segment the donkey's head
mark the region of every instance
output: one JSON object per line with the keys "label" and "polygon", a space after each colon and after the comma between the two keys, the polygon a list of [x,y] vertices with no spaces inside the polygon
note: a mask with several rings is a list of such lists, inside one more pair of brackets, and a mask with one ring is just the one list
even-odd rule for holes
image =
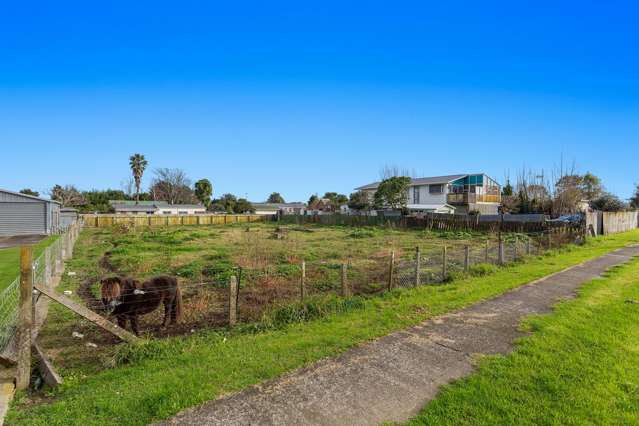
{"label": "donkey's head", "polygon": [[106,308],[111,310],[121,303],[118,299],[119,299],[122,292],[122,279],[116,276],[114,277],[110,277],[104,278],[100,281],[101,287],[101,298],[103,303]]}

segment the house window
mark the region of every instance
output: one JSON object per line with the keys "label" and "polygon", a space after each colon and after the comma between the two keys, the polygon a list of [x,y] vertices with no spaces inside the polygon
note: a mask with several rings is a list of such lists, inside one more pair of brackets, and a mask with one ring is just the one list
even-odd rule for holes
{"label": "house window", "polygon": [[172,212],[170,211],[165,211],[167,210],[161,212],[163,213],[161,214],[168,215],[172,214]]}
{"label": "house window", "polygon": [[421,189],[417,186],[416,186],[414,187],[413,188],[413,203],[416,204],[420,204],[420,193],[419,189]]}
{"label": "house window", "polygon": [[433,184],[429,185],[429,193],[432,194],[441,194],[443,191],[443,184],[438,184],[432,185]]}
{"label": "house window", "polygon": [[187,215],[188,213],[188,211],[181,210],[177,212],[179,213],[177,214],[182,215]]}

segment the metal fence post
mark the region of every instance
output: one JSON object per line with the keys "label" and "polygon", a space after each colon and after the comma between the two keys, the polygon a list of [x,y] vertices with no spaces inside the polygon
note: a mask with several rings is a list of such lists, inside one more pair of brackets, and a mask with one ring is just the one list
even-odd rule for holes
{"label": "metal fence post", "polygon": [[306,274],[306,265],[305,261],[302,261],[301,266],[300,287],[300,301],[303,302],[305,298],[306,294],[305,282]]}
{"label": "metal fence post", "polygon": [[31,246],[21,246],[20,251],[20,306],[19,310],[18,347],[16,390],[24,390],[28,388],[31,375],[31,339],[33,315],[32,311],[33,267],[33,251]]}
{"label": "metal fence post", "polygon": [[346,263],[342,263],[341,268],[341,287],[342,297],[346,297],[350,296],[350,290],[348,286],[347,277],[347,265]]}
{"label": "metal fence post", "polygon": [[446,280],[448,275],[447,270],[447,247],[443,245],[442,256],[442,281]]}
{"label": "metal fence post", "polygon": [[416,248],[416,252],[415,273],[415,286],[419,286],[421,283],[421,251],[419,246],[417,247]]}
{"label": "metal fence post", "polygon": [[468,245],[467,244],[464,248],[464,271],[467,272],[468,272],[470,264],[470,249]]}
{"label": "metal fence post", "polygon": [[395,253],[396,252],[392,251],[391,252],[389,268],[388,285],[388,291],[392,290],[393,287],[394,273]]}
{"label": "metal fence post", "polygon": [[236,324],[237,320],[237,300],[236,296],[237,290],[237,280],[236,276],[231,276],[229,284],[229,326],[232,327]]}

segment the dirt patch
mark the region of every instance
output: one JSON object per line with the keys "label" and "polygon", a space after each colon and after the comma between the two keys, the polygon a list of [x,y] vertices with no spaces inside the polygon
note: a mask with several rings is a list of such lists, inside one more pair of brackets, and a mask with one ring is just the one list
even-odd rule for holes
{"label": "dirt patch", "polygon": [[0,249],[9,248],[22,245],[31,245],[35,244],[39,242],[47,236],[45,235],[19,235],[21,236],[0,237]]}

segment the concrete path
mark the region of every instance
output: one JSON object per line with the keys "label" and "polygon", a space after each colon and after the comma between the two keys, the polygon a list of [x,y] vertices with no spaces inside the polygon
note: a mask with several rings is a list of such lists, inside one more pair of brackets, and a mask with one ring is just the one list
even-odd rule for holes
{"label": "concrete path", "polygon": [[461,311],[433,319],[405,331],[395,333],[355,348],[338,357],[321,361],[307,368],[295,371],[278,379],[211,402],[179,414],[164,424],[215,425],[377,425],[383,422],[403,422],[416,415],[427,402],[434,398],[442,385],[472,373],[474,367],[473,354],[489,354],[506,353],[512,350],[513,340],[524,335],[518,328],[522,318],[528,315],[549,312],[553,304],[563,299],[572,298],[580,285],[598,276],[610,267],[627,262],[632,256],[639,255],[639,245],[619,250],[521,287],[490,300],[479,303]]}

